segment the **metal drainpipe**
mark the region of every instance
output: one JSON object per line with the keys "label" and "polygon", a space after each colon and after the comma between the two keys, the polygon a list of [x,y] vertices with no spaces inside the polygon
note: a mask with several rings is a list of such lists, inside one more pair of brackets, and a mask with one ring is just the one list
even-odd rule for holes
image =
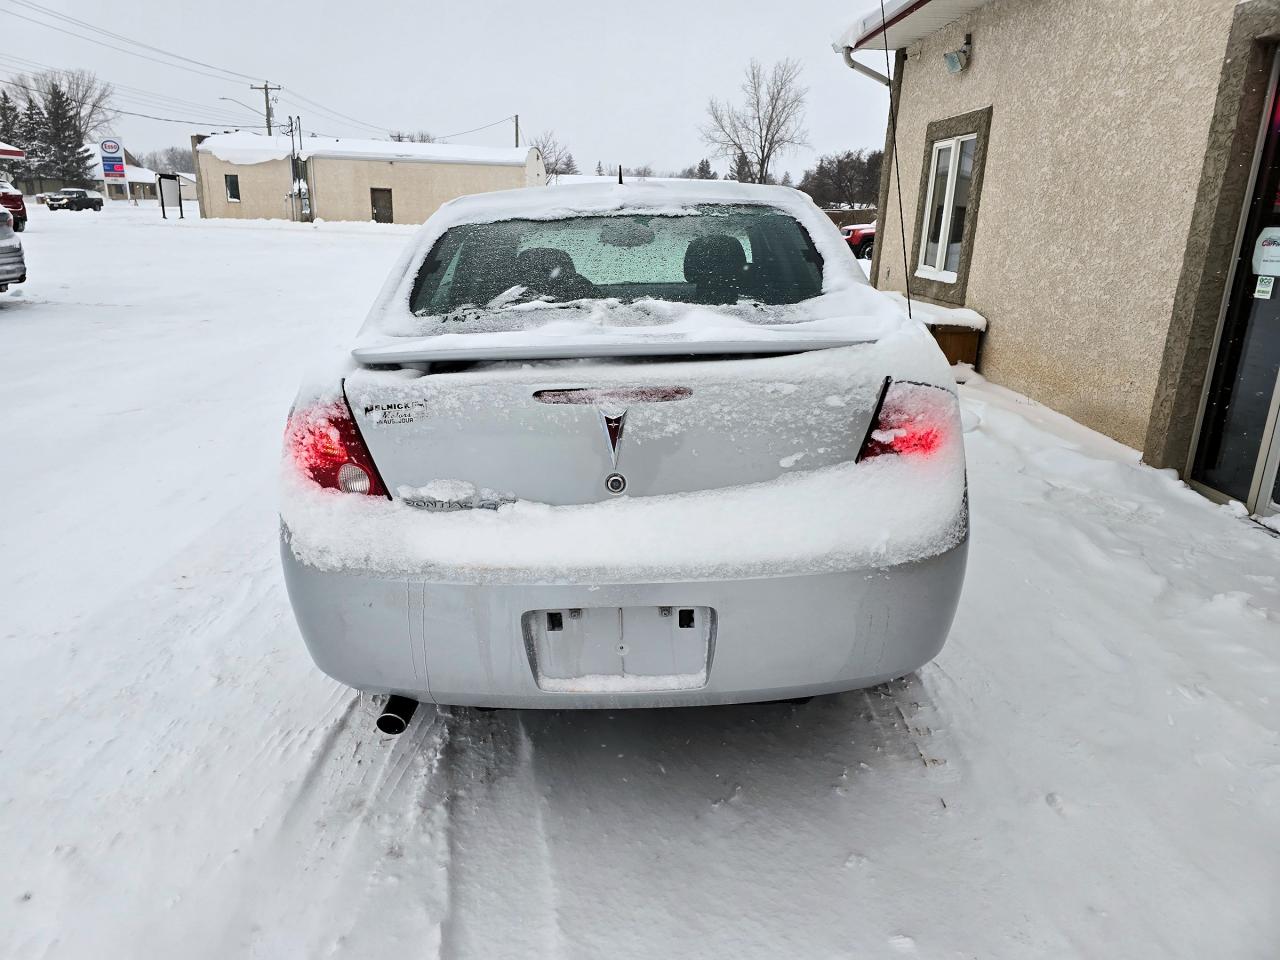
{"label": "metal drainpipe", "polygon": [[890,78],[871,68],[855,60],[852,56],[852,48],[845,46],[839,48],[847,66],[859,73],[888,87],[892,85]]}

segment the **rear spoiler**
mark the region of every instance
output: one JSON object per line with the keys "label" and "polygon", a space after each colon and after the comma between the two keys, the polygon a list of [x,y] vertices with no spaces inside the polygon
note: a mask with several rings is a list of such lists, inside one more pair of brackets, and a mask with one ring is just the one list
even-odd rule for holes
{"label": "rear spoiler", "polygon": [[761,338],[709,339],[687,339],[679,336],[629,337],[592,336],[577,338],[530,337],[524,334],[450,334],[406,339],[402,341],[354,348],[351,355],[362,365],[416,362],[613,358],[692,355],[734,355],[790,354],[873,342],[873,338],[862,339],[836,336],[790,335],[775,328]]}

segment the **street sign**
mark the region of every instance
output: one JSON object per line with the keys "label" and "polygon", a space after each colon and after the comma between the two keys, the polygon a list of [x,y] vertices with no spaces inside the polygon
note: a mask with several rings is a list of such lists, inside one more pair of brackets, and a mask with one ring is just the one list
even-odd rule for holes
{"label": "street sign", "polygon": [[122,181],[126,179],[125,161],[122,148],[119,142],[113,139],[108,139],[101,142],[100,149],[101,163],[104,181],[118,180]]}

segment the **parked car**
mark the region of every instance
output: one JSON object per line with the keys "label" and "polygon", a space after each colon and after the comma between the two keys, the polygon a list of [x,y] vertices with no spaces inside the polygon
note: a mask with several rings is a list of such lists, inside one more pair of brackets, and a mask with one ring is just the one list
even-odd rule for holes
{"label": "parked car", "polygon": [[520,708],[647,707],[793,699],[869,686],[912,672],[937,654],[948,632],[964,575],[969,528],[963,442],[954,377],[929,333],[868,283],[844,251],[840,232],[805,195],[789,188],[710,181],[646,181],[499,192],[452,201],[434,214],[390,275],[352,349],[303,386],[289,417],[285,443],[280,546],[289,596],[304,640],[321,670],[359,690],[393,694],[379,727],[398,733],[417,702]]}
{"label": "parked car", "polygon": [[104,205],[102,195],[95,191],[76,188],[68,188],[46,195],[46,206],[51,210],[89,210],[100,211]]}
{"label": "parked car", "polygon": [[6,291],[11,283],[23,283],[26,278],[26,268],[21,240],[16,235],[14,224],[16,220],[6,205],[0,208],[0,292]]}
{"label": "parked car", "polygon": [[0,203],[12,216],[12,229],[17,232],[21,232],[25,230],[28,215],[23,194],[8,181],[0,180]]}
{"label": "parked car", "polygon": [[876,230],[876,222],[868,224],[847,226],[841,229],[850,248],[858,259],[869,259],[873,256]]}

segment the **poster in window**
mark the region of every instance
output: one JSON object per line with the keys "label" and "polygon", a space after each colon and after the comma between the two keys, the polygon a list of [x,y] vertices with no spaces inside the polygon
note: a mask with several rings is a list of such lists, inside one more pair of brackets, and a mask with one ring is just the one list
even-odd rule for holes
{"label": "poster in window", "polygon": [[1260,276],[1280,276],[1280,227],[1265,227],[1260,233],[1255,243],[1252,261],[1253,274]]}

